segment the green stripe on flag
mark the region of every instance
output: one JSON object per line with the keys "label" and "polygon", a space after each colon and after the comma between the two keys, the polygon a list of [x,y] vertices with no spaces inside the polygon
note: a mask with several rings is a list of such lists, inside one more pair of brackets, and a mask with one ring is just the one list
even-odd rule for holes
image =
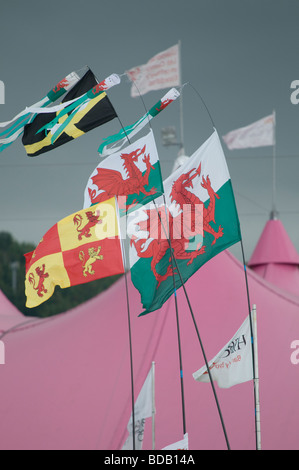
{"label": "green stripe on flag", "polygon": [[[223,236],[217,239],[214,245],[212,245],[214,238],[212,234],[204,232],[203,244],[206,248],[204,253],[195,258],[191,264],[187,266],[188,260],[183,260],[177,259],[177,264],[184,282],[188,280],[199,268],[212,258],[224,250],[241,240],[240,226],[235,203],[231,182],[229,179],[217,192],[220,198],[216,200],[215,215],[215,219],[216,223],[210,221],[210,226],[217,232],[220,225],[223,229]],[[141,294],[141,300],[145,311],[140,314],[141,316],[160,308],[163,304],[173,293],[173,280],[172,275],[163,281],[157,289],[157,281],[153,273],[151,265],[152,258],[140,258],[131,268],[131,276],[134,286],[138,289]],[[170,254],[170,250],[167,250],[166,254],[156,267],[158,274],[165,274],[169,265]],[[176,284],[177,288],[181,287],[180,277],[175,274]],[[172,243],[175,256],[175,239]],[[210,200],[204,204],[207,209]]]}

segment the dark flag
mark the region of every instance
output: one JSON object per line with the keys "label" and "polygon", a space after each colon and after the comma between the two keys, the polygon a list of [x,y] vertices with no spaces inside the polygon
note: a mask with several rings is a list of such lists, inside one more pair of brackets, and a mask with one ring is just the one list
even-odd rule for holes
{"label": "dark flag", "polygon": [[101,83],[98,83],[92,71],[88,70],[84,76],[73,87],[62,100],[61,104],[55,112],[49,112],[49,109],[40,109],[33,121],[25,127],[22,141],[28,156],[37,156],[41,154],[54,149],[68,142],[77,138],[91,130],[114,119],[117,115],[105,91],[103,91],[120,82],[118,75],[113,75]]}

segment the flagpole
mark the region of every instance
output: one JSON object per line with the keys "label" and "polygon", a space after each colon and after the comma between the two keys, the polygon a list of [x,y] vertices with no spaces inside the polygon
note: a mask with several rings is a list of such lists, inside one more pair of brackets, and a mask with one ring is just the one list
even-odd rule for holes
{"label": "flagpole", "polygon": [[257,416],[257,406],[259,407],[258,391],[258,387],[256,387],[257,381],[257,369],[256,371],[257,364],[257,360],[255,352],[255,347],[254,345],[255,337],[253,324],[251,310],[251,305],[250,301],[248,281],[247,270],[245,259],[244,249],[243,245],[242,236],[240,242],[241,246],[242,256],[245,278],[246,289],[247,295],[247,299],[249,315],[250,327],[251,335],[252,353],[253,373],[254,393],[255,415],[255,423],[256,445],[256,450],[259,450],[259,443],[258,439],[259,433],[259,424]]}
{"label": "flagpole", "polygon": [[[188,305],[189,309],[194,325],[200,345],[201,349],[204,359],[212,389],[218,412],[222,427],[227,447],[228,450],[230,450],[230,446],[225,426],[220,406],[215,388],[211,374],[208,362],[203,345],[199,332],[193,311],[189,298],[188,294],[186,290],[184,281],[183,280],[175,257],[172,250],[170,239],[168,237],[168,242],[171,253],[171,259],[174,263],[180,279],[184,292]],[[165,228],[161,220],[161,217],[157,208],[155,201],[153,201],[155,206],[158,213],[159,218],[165,234]],[[166,206],[165,196],[164,194],[165,208]]]}
{"label": "flagpole", "polygon": [[153,360],[152,365],[152,450],[155,450],[155,416],[156,412],[155,401],[155,363]]}
{"label": "flagpole", "polygon": [[199,332],[193,311],[186,288],[179,269],[176,259],[174,258],[175,264],[180,278],[185,295],[188,305],[189,309],[195,328],[200,345],[209,377],[218,412],[220,419],[225,439],[228,450],[230,450],[230,446],[222,414],[220,406],[215,388],[207,358],[205,352],[201,338]]}
{"label": "flagpole", "polygon": [[[181,142],[182,147],[181,149],[183,155],[185,151],[184,148],[184,134],[183,115],[183,94],[181,91],[180,96],[180,124]],[[182,49],[181,40],[178,41],[179,57],[179,82],[181,88],[182,86],[182,52],[181,54]]]}
{"label": "flagpole", "polygon": [[276,200],[276,113],[274,109],[273,112],[273,159],[272,180],[272,208],[271,217],[272,219],[276,219],[277,215]]}
{"label": "flagpole", "polygon": [[254,366],[255,374],[254,384],[255,390],[255,398],[256,402],[255,406],[256,412],[256,432],[257,450],[261,450],[261,431],[260,408],[259,384],[258,354],[258,350],[257,331],[257,322],[256,309],[256,305],[253,305],[252,312],[253,330],[254,334],[253,338],[254,340],[254,354],[255,362]]}
{"label": "flagpole", "polygon": [[[180,375],[181,392],[182,408],[183,434],[184,436],[186,433],[186,419],[185,408],[184,389],[183,368],[182,359],[181,340],[179,318],[178,309],[177,292],[175,279],[174,268],[174,257],[172,248],[171,239],[169,219],[167,215],[167,208],[165,194],[163,194],[164,204],[167,224],[168,226],[168,232],[166,235],[168,239],[168,242],[170,250],[172,267],[172,272],[174,295],[175,300],[176,320],[177,325],[178,347],[179,353]],[[159,216],[160,215],[154,200],[155,206]],[[162,223],[161,218],[160,218],[160,222]]]}
{"label": "flagpole", "polygon": [[[124,268],[125,286],[126,293],[127,313],[128,324],[129,342],[130,361],[131,383],[131,391],[132,413],[132,422],[133,444],[133,450],[137,449],[136,448],[135,431],[135,409],[134,388],[134,384],[133,361],[132,338],[131,326],[129,297],[128,288],[126,263],[125,249],[120,229],[119,220],[119,214],[117,214],[117,218],[119,229],[122,251]],[[116,207],[119,213],[117,197],[115,196]]]}

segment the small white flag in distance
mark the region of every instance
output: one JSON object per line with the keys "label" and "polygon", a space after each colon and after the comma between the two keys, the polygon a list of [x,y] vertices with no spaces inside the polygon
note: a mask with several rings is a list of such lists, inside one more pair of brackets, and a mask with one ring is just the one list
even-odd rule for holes
{"label": "small white flag in distance", "polygon": [[175,443],[169,445],[163,448],[162,450],[189,450],[189,443],[188,438],[188,434],[187,432],[184,436],[184,437],[182,440]]}
{"label": "small white flag in distance", "polygon": [[146,64],[135,67],[126,72],[132,82],[131,95],[133,97],[146,94],[147,92],[180,85],[179,49],[179,45],[175,45],[151,58]]}
{"label": "small white flag in distance", "polygon": [[269,146],[273,146],[275,143],[274,126],[275,128],[275,114],[273,114],[265,117],[247,126],[234,130],[223,136],[223,139],[229,150],[238,149],[253,148],[258,147]]}
{"label": "small white flag in distance", "polygon": [[[219,388],[229,388],[238,384],[253,380],[253,373],[252,350],[250,327],[249,317],[248,317],[234,336],[214,358],[209,363],[209,367],[213,381],[217,381]],[[193,374],[194,380],[201,382],[210,382],[207,367],[204,366]]]}

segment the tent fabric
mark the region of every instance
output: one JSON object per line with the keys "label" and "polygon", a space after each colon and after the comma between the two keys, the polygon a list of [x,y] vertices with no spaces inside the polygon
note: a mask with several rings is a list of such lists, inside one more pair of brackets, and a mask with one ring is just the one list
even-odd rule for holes
{"label": "tent fabric", "polygon": [[12,317],[12,316],[21,317],[23,316],[21,312],[14,306],[0,289],[0,316],[4,315]]}
{"label": "tent fabric", "polygon": [[9,329],[20,323],[24,321],[28,321],[28,319],[14,306],[4,294],[0,289],[0,335]]}
{"label": "tent fabric", "polygon": [[[0,449],[5,450],[64,450],[121,449],[127,437],[127,426],[131,413],[131,384],[125,282],[124,276],[111,288],[89,301],[63,314],[12,329],[4,337],[6,352],[6,366],[1,366],[0,413]],[[298,367],[291,362],[291,345],[299,330],[299,297],[278,289],[248,268],[250,303],[257,306],[262,444],[263,449],[299,449],[297,427],[299,420],[299,407],[297,398]],[[174,298],[170,298],[159,311],[137,318],[142,310],[138,293],[128,278],[128,284],[131,324],[135,399],[139,393],[153,361],[156,365],[156,450],[183,439],[179,362]],[[244,268],[229,251],[225,251],[207,263],[185,284],[208,360],[215,356],[227,341],[238,329],[248,313]],[[183,290],[179,288],[178,297],[187,429],[190,449],[226,449],[224,435],[210,384],[197,383],[191,375],[205,364]],[[254,401],[253,382],[247,382],[228,389],[220,389],[215,385],[231,449],[255,449]],[[151,418],[146,421],[143,449],[151,449]]]}
{"label": "tent fabric", "polygon": [[272,219],[267,221],[259,240],[252,255],[248,264],[251,267],[272,263],[293,264],[297,266],[299,265],[299,256],[282,223],[279,219]]}
{"label": "tent fabric", "polygon": [[283,225],[281,221],[277,219],[271,219],[266,224],[260,238],[248,264],[255,272],[269,282],[295,295],[299,295],[299,256]]}

